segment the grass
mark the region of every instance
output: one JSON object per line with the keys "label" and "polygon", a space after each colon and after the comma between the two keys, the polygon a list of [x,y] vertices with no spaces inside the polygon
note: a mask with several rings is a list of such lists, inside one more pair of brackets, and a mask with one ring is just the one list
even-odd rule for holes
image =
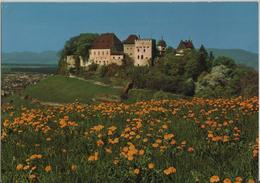
{"label": "grass", "polygon": [[[115,183],[128,182],[147,182],[177,183],[210,182],[210,178],[214,175],[218,176],[221,182],[227,177],[233,182],[240,177],[246,182],[251,179],[258,180],[258,155],[253,153],[258,150],[258,109],[258,97],[243,99],[238,97],[231,99],[203,99],[197,98],[148,101],[128,104],[106,103],[84,105],[76,103],[60,107],[34,106],[22,107],[6,104],[2,106],[3,125],[2,130],[2,176],[3,182],[40,182],[45,183],[66,182],[111,182]],[[176,172],[164,173],[170,167],[176,168]],[[147,168],[149,163],[154,163],[155,167],[151,169]],[[39,158],[29,158],[36,154],[43,156]],[[48,165],[52,166],[50,172],[45,169]],[[16,167],[20,164],[22,169]],[[72,170],[72,165],[77,168]],[[94,156],[95,152],[99,155]]]}
{"label": "grass", "polygon": [[57,76],[51,76],[46,79],[41,81],[35,85],[30,86],[26,88],[23,94],[28,95],[41,101],[49,102],[66,103],[73,102],[77,100],[83,103],[87,103],[91,102],[93,98],[101,96],[105,96],[109,97],[111,95],[119,95],[120,91],[111,87],[97,85],[87,81],[78,80],[78,79],[61,76],[55,75]]}

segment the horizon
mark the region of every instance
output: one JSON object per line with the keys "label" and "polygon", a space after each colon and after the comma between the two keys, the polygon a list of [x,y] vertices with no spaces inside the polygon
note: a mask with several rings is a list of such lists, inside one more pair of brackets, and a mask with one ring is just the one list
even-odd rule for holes
{"label": "horizon", "polygon": [[[158,41],[162,36],[168,45],[176,48],[181,40],[191,39],[197,49],[202,43],[206,48],[223,49],[241,49],[258,54],[258,6],[257,2],[243,3],[232,3],[228,2],[214,3],[181,3],[177,2],[153,3],[107,3],[2,3],[3,16],[2,17],[2,52],[8,53],[15,52],[32,52],[39,53],[47,51],[60,51],[63,47],[66,41],[73,37],[86,32],[100,33],[111,32],[115,33],[122,42],[130,34],[135,34],[139,35],[143,38],[152,38]],[[135,10],[135,14],[131,13]]]}

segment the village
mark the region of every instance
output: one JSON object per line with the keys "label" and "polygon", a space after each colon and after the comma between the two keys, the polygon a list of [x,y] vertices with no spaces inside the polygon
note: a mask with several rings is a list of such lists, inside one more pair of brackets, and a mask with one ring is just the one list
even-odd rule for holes
{"label": "village", "polygon": [[16,72],[14,73],[4,73],[2,77],[1,98],[2,97],[7,97],[20,92],[30,85],[34,85],[38,83],[39,81],[48,77],[49,76],[50,76],[49,74],[37,73]]}

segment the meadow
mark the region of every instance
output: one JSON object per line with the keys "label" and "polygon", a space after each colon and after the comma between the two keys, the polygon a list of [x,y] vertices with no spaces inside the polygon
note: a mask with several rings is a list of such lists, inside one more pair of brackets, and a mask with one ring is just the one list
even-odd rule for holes
{"label": "meadow", "polygon": [[189,99],[174,99],[150,100],[131,103],[102,103],[84,104],[75,102],[61,106],[44,106],[40,104],[28,105],[15,105],[6,103],[2,105],[2,132],[1,136],[2,144],[2,182],[30,182],[69,182],[166,182],[188,183],[193,182],[222,182],[226,183],[233,182],[258,182],[258,97],[245,98],[239,97],[227,99],[206,99],[193,97]]}

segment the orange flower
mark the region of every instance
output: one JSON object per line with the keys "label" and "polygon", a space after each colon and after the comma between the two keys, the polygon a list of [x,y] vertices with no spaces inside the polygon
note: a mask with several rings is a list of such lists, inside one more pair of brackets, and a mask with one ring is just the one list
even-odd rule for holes
{"label": "orange flower", "polygon": [[142,149],[140,150],[139,151],[139,155],[142,155],[146,152]]}
{"label": "orange flower", "polygon": [[235,178],[236,183],[237,182],[242,182],[243,181],[242,177],[238,176]]}
{"label": "orange flower", "polygon": [[23,167],[23,170],[27,170],[31,167],[28,165],[27,165]]}
{"label": "orange flower", "polygon": [[220,178],[217,176],[215,175],[210,178],[210,183],[216,183],[220,181]]}
{"label": "orange flower", "polygon": [[71,171],[74,172],[77,170],[77,165],[73,164],[72,166],[71,164]]}
{"label": "orange flower", "polygon": [[153,169],[155,166],[155,164],[153,163],[149,163],[148,166],[149,169]]}
{"label": "orange flower", "polygon": [[23,165],[22,164],[18,164],[16,167],[16,171],[17,169],[18,171],[23,169]]}
{"label": "orange flower", "polygon": [[227,178],[226,177],[223,181],[223,183],[232,183],[231,179]]}
{"label": "orange flower", "polygon": [[89,156],[88,161],[97,161],[99,157],[99,153],[97,152],[95,152],[94,155]]}
{"label": "orange flower", "polygon": [[164,174],[169,175],[175,173],[176,173],[176,168],[172,167],[170,167],[164,170]]}
{"label": "orange flower", "polygon": [[254,183],[256,182],[252,179],[249,179],[247,183]]}
{"label": "orange flower", "polygon": [[137,175],[140,173],[140,169],[136,168],[135,170],[134,168],[134,174],[138,174]]}
{"label": "orange flower", "polygon": [[52,169],[51,165],[49,165],[45,167],[45,172],[50,172]]}
{"label": "orange flower", "polygon": [[29,176],[29,180],[33,180],[37,178],[38,177],[34,174],[30,174]]}

